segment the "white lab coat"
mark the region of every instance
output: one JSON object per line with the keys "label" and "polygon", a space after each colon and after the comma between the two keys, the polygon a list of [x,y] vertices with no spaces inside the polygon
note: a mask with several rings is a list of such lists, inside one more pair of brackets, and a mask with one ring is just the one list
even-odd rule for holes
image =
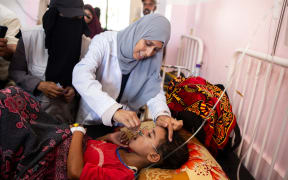
{"label": "white lab coat", "polygon": [[[83,59],[74,67],[73,74],[73,84],[74,86],[81,96],[81,99],[78,114],[76,120],[77,122],[85,124],[100,124],[102,123],[107,126],[112,126],[111,120],[114,114],[119,108],[123,107],[123,109],[129,110],[128,104],[120,104],[115,101],[120,92],[122,76],[117,56],[117,32],[105,32],[95,36],[92,40],[87,53]],[[160,115],[171,115],[167,105],[163,90],[155,97],[150,99],[147,103],[151,115],[154,120]]]}

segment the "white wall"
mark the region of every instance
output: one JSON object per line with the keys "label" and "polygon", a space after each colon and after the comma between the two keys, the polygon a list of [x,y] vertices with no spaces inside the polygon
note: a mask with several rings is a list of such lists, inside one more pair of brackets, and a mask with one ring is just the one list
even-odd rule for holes
{"label": "white wall", "polygon": [[134,22],[140,18],[142,14],[142,1],[140,0],[131,0],[130,7],[130,24]]}
{"label": "white wall", "polygon": [[[227,75],[233,59],[234,51],[238,48],[244,48],[248,43],[251,43],[251,49],[270,54],[271,52],[278,20],[274,19],[274,12],[270,10],[274,4],[275,0],[216,0],[206,1],[199,4],[194,4],[185,0],[175,1],[171,0],[171,18],[172,30],[171,39],[168,45],[166,57],[167,64],[176,64],[177,50],[180,45],[180,36],[183,34],[190,34],[192,28],[195,32],[192,34],[200,38],[204,41],[204,48],[203,65],[201,69],[201,76],[214,84],[219,83],[224,84],[227,80]],[[271,154],[275,147],[275,143],[278,136],[281,123],[288,105],[288,74],[286,73],[283,81],[284,83],[280,93],[278,105],[276,105],[277,112],[273,117],[273,121],[269,135],[268,145],[265,148],[263,161],[271,158]],[[288,141],[284,141],[280,148],[279,156],[277,158],[276,169],[279,173],[271,179],[277,179],[287,171],[288,163],[287,159]],[[285,29],[288,25],[288,8],[284,17],[283,26],[281,30],[276,53],[276,56],[288,58],[288,46],[285,42]],[[261,124],[258,128],[262,129],[266,125],[271,106],[267,105],[264,112],[261,117]],[[270,102],[270,98],[273,97],[273,91],[276,86],[277,78],[273,78],[269,84],[269,88],[272,92],[270,96],[265,97],[265,101]],[[263,165],[258,179],[264,179],[267,172],[267,167]],[[264,130],[262,130],[257,137],[257,144],[261,144],[263,140],[261,136]],[[254,108],[258,107],[260,100],[259,94],[255,100],[256,103]],[[279,69],[273,69],[272,75],[279,75]],[[248,168],[253,169],[254,164],[251,162]],[[288,131],[288,127],[286,127],[286,133],[284,137],[287,137]],[[258,30],[256,34],[253,34],[256,28]],[[243,124],[238,118],[238,123]],[[245,97],[248,101],[249,98]]]}
{"label": "white wall", "polygon": [[26,27],[34,25],[37,23],[37,19],[38,11],[39,0],[1,0],[0,4],[1,3],[2,4],[14,12],[19,19],[21,23],[22,27]]}

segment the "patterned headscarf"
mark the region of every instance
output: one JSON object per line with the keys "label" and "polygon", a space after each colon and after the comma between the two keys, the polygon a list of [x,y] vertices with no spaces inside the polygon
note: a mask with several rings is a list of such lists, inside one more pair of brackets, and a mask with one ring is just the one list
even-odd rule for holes
{"label": "patterned headscarf", "polygon": [[[212,110],[212,114],[208,117],[207,122],[199,132],[196,137],[209,149],[211,153],[215,156],[217,155],[219,149],[223,149],[229,140],[229,136],[231,132],[234,128],[236,124],[236,118],[232,111],[232,107],[228,97],[225,93],[213,111],[212,109],[220,97],[223,91],[217,86],[211,84],[203,78],[199,77],[190,77],[188,78],[180,77],[171,81],[166,96],[168,106],[171,112],[173,117],[183,120],[184,128],[196,131],[204,119],[208,116],[210,111]],[[184,116],[184,112],[191,112],[188,116]],[[199,124],[199,120],[201,121]]]}

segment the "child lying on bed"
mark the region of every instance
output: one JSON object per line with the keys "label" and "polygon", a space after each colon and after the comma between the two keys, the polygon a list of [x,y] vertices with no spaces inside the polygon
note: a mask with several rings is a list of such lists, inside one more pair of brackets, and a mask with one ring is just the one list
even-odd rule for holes
{"label": "child lying on bed", "polygon": [[[40,109],[40,105],[37,100],[21,89],[16,87],[10,87],[0,91],[0,179],[67,179],[67,174],[69,178],[92,179],[134,179],[136,171],[155,163],[163,168],[179,168],[184,162],[188,160],[188,150],[186,146],[181,149],[166,159],[163,159],[167,154],[183,143],[183,139],[181,139],[175,131],[173,141],[169,143],[166,130],[161,127],[156,126],[153,130],[143,130],[127,144],[127,138],[122,132],[117,132],[107,135],[96,140],[87,140],[85,151],[82,146],[84,134],[78,130],[75,130],[72,136],[69,125],[59,122]],[[126,147],[130,149],[121,148]]]}
{"label": "child lying on bed", "polygon": [[[168,142],[168,135],[167,130],[157,125],[154,129],[148,130],[141,130],[138,135],[136,135],[129,143],[125,133],[119,131],[102,137],[97,140],[89,140],[83,157],[82,142],[84,134],[80,131],[75,131],[73,134],[68,157],[68,178],[75,179],[112,179],[125,180],[134,179],[136,174],[140,169],[148,166],[154,162],[158,167],[168,169],[176,169],[178,168],[187,161],[189,156],[187,147],[185,146],[175,153],[166,159],[163,159],[168,153],[172,151],[185,141],[176,133],[173,133],[173,142]],[[129,149],[123,148],[124,147],[129,147]]]}

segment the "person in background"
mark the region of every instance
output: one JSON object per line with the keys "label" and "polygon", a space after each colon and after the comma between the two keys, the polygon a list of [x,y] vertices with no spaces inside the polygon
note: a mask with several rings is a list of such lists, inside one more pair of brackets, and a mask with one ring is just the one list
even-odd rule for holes
{"label": "person in background", "polygon": [[[143,10],[143,12],[142,10],[144,16],[155,12],[157,8],[156,1],[157,0],[142,0]],[[135,21],[139,20],[140,16],[140,13],[138,18],[138,16],[134,18],[132,22],[137,22]]]}
{"label": "person in background", "polygon": [[35,96],[40,100],[42,108],[49,114],[63,122],[73,123],[74,121],[75,91],[72,85],[72,71],[75,65],[80,59],[80,55],[85,53],[90,42],[90,38],[86,38],[83,34],[85,34],[89,31],[83,17],[84,13],[83,7],[84,5],[82,0],[51,0],[50,7],[43,16],[43,26],[39,26],[22,30],[22,39],[20,39],[15,53],[13,57],[9,71],[10,77],[22,88]]}
{"label": "person in background", "polygon": [[93,7],[91,5],[87,4],[85,5],[84,6],[84,11],[85,15],[84,17],[85,21],[88,25],[90,32],[90,38],[92,39],[95,35],[100,33],[103,32],[103,28],[102,30],[101,25],[97,16],[95,12]]}
{"label": "person in background", "polygon": [[170,111],[167,106],[165,97],[161,85],[160,69],[162,62],[163,49],[167,44],[170,38],[170,22],[163,16],[156,14],[152,14],[143,17],[120,32],[107,31],[95,36],[91,42],[89,50],[83,59],[74,67],[73,74],[73,85],[81,96],[80,106],[77,116],[77,122],[88,125],[96,125],[103,124],[106,126],[116,126],[120,123],[127,127],[134,130],[139,128],[141,122],[136,114],[141,107],[147,104],[151,113],[153,119],[157,124],[168,128],[169,132],[169,140],[172,140],[173,131],[182,128],[182,121],[178,121],[170,117]]}
{"label": "person in background", "polygon": [[15,13],[10,10],[6,7],[0,4],[0,26],[6,26],[8,29],[6,33],[6,37],[0,38],[0,89],[4,88],[7,84],[9,82],[8,77],[8,70],[11,59],[13,55],[16,50],[16,48],[18,41],[18,37],[19,39],[21,25],[19,20],[16,16]]}
{"label": "person in background", "polygon": [[156,0],[142,0],[143,6],[143,15],[148,15],[146,14],[154,13],[156,11],[157,7],[156,3],[157,4]]}

